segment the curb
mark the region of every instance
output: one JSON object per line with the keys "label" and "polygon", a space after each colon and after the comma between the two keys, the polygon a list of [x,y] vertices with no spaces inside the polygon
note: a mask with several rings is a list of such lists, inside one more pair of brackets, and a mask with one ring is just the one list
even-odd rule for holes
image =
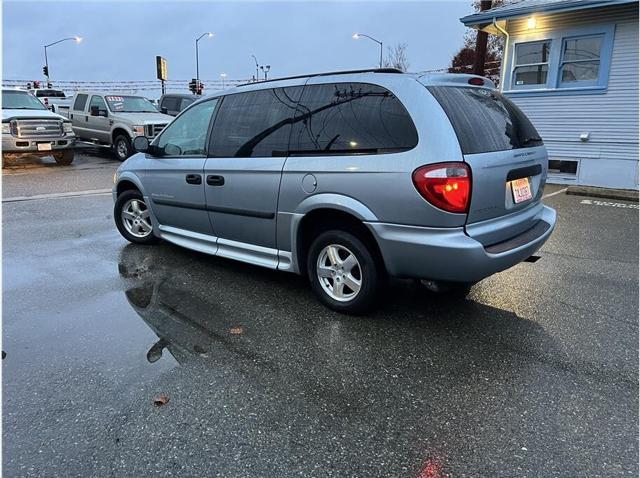
{"label": "curb", "polygon": [[581,186],[568,186],[566,193],[568,195],[576,195],[608,199],[629,201],[639,203],[639,193],[637,190],[613,189],[597,187]]}

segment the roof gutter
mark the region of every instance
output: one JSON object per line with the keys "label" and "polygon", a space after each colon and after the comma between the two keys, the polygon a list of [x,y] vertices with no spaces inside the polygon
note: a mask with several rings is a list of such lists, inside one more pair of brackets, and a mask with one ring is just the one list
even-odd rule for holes
{"label": "roof gutter", "polygon": [[500,32],[506,37],[505,42],[503,54],[502,65],[502,76],[501,74],[502,79],[500,83],[500,89],[504,92],[504,84],[506,77],[507,54],[508,50],[509,42],[509,33],[504,29],[498,25],[496,21],[496,17],[493,17],[492,23],[495,29]]}

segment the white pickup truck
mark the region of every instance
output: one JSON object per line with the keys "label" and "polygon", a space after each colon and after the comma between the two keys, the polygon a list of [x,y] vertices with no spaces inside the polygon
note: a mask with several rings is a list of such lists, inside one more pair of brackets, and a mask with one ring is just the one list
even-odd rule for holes
{"label": "white pickup truck", "polygon": [[40,101],[27,91],[7,88],[2,88],[2,151],[3,159],[16,158],[30,156],[53,156],[57,163],[64,165],[70,165],[74,158],[75,137],[72,129],[71,122],[59,115],[47,110]]}
{"label": "white pickup truck", "polygon": [[30,89],[29,91],[40,100],[41,100],[48,109],[55,113],[61,113],[61,109],[67,109],[71,106],[71,101],[62,90],[48,89],[41,89]]}

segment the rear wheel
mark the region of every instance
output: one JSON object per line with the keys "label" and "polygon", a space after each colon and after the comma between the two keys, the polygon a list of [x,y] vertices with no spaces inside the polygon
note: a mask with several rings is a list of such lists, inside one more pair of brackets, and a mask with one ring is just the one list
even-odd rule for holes
{"label": "rear wheel", "polygon": [[307,259],[307,269],[312,288],[320,300],[330,308],[339,312],[354,314],[362,313],[369,309],[375,302],[376,294],[379,288],[382,276],[379,266],[372,253],[359,238],[349,232],[338,230],[332,230],[321,234],[312,242]]}
{"label": "rear wheel", "polygon": [[133,152],[131,141],[129,137],[124,134],[119,134],[115,139],[113,145],[114,153],[117,158],[121,161],[125,161]]}
{"label": "rear wheel", "polygon": [[57,153],[54,154],[54,158],[57,164],[64,165],[69,165],[73,162],[74,158],[74,151],[72,150],[65,150],[65,151]]}
{"label": "rear wheel", "polygon": [[158,239],[153,232],[149,208],[140,192],[136,190],[129,190],[122,193],[117,199],[114,208],[114,219],[117,227],[122,236],[129,241],[136,244],[151,244],[156,243]]}

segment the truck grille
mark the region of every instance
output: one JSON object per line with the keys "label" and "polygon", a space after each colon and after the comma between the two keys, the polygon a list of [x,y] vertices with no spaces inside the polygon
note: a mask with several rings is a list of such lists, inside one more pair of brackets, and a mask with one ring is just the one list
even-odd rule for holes
{"label": "truck grille", "polygon": [[13,133],[19,138],[32,138],[58,136],[61,136],[63,132],[62,125],[62,121],[56,120],[25,119],[23,120],[15,120],[12,125]]}
{"label": "truck grille", "polygon": [[146,125],[146,136],[152,138],[156,136],[163,130],[166,125],[167,124],[149,124],[151,125]]}

